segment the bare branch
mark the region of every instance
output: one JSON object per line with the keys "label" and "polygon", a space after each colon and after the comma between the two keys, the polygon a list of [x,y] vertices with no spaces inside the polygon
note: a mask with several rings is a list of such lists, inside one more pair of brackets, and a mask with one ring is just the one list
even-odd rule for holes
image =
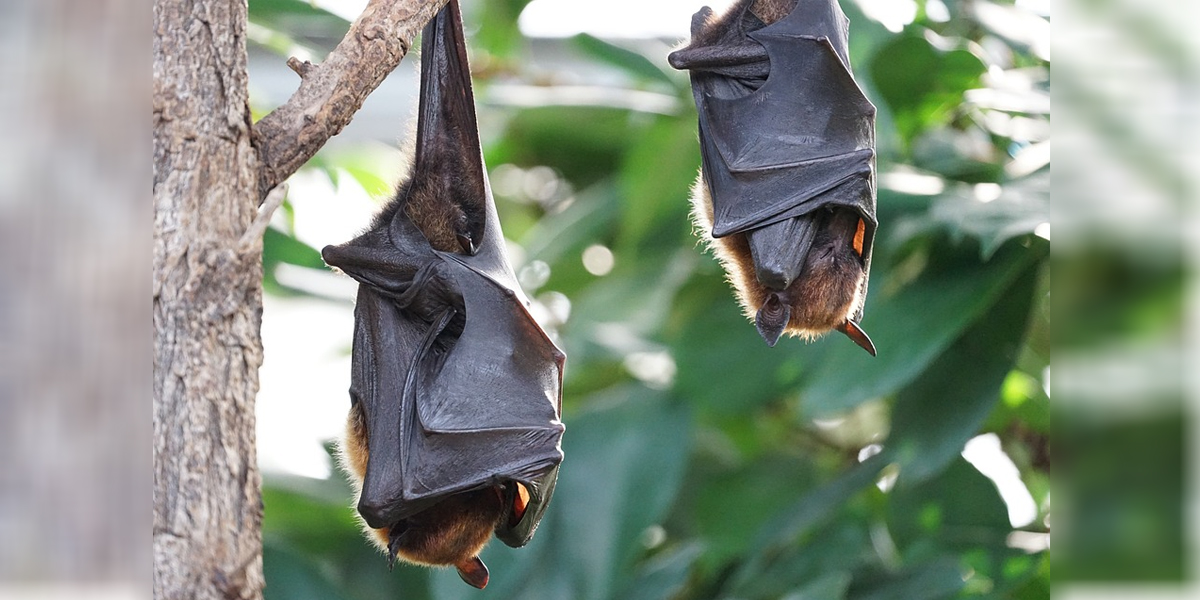
{"label": "bare branch", "polygon": [[310,62],[306,60],[302,61],[295,57],[289,57],[285,64],[302,78],[307,76],[315,66]]}
{"label": "bare branch", "polygon": [[261,249],[262,238],[271,220],[273,214],[287,196],[288,185],[286,182],[278,185],[270,191],[260,207],[255,219],[244,233],[238,244],[238,250],[243,253]]}
{"label": "bare branch", "polygon": [[264,117],[253,126],[252,138],[259,157],[258,196],[262,200],[270,190],[297,170],[321,148],[329,138],[338,133],[348,124],[365,99],[399,63],[410,47],[415,36],[442,7],[447,0],[371,0],[337,46],[320,65],[305,65],[296,60],[288,63],[302,77],[297,90],[287,102]]}

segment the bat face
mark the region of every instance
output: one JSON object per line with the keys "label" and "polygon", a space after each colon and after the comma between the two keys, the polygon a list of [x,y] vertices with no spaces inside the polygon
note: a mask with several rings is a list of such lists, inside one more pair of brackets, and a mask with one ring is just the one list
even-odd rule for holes
{"label": "bat face", "polygon": [[874,140],[874,108],[861,92],[850,73],[846,38],[848,25],[835,0],[798,0],[792,8],[782,2],[769,5],[763,15],[755,15],[754,0],[741,0],[719,17],[706,7],[693,17],[691,42],[668,57],[673,67],[690,71],[699,122],[703,172],[693,192],[693,218],[710,233],[709,242],[728,274],[744,309],[769,347],[784,333],[809,339],[836,329],[873,355],[876,349],[857,323],[862,317],[875,229]]}
{"label": "bat face", "polygon": [[[841,332],[874,356],[877,352],[870,339],[854,320],[865,298],[866,276],[863,255],[866,221],[852,208],[826,208],[759,229],[718,238],[707,237],[708,244],[726,271],[744,310],[768,345],[773,347],[783,334],[810,339],[834,330]],[[693,217],[702,228],[711,228],[712,203],[702,179],[693,198]]]}
{"label": "bat face", "polygon": [[[449,495],[421,511],[381,527],[372,527],[366,518],[362,524],[369,538],[388,555],[389,564],[394,564],[397,558],[416,564],[431,566],[454,566],[465,583],[481,589],[487,585],[489,574],[487,568],[478,556],[496,529],[504,524],[515,525],[521,521],[527,509],[530,496],[526,487],[518,482],[507,483]],[[342,465],[356,483],[360,514],[374,510],[362,506],[362,483],[365,479],[370,456],[368,427],[361,404],[353,404],[347,423],[346,435],[340,447]]]}
{"label": "bat face", "polygon": [[324,260],[359,281],[352,354],[351,407],[339,461],[355,485],[357,509],[367,535],[394,563],[397,559],[423,565],[454,566],[463,580],[478,589],[487,585],[489,571],[477,555],[493,535],[515,548],[530,541],[551,499],[562,457],[560,409],[564,356],[533,319],[508,259],[482,159],[457,0],[451,0],[423,32],[421,91],[414,164],[408,179],[363,234],[344,244],[323,248]]}

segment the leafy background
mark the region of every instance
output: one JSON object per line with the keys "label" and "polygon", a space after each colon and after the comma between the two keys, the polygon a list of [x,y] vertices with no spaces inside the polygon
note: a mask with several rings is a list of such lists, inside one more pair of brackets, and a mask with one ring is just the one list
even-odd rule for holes
{"label": "leafy background", "polygon": [[[808,344],[791,339],[769,349],[740,314],[715,261],[699,247],[688,218],[688,193],[700,163],[688,79],[665,65],[666,44],[652,40],[601,40],[584,34],[555,42],[571,58],[562,72],[529,66],[537,41],[524,38],[516,24],[525,0],[493,0],[464,6],[488,166],[520,278],[569,355],[564,395],[565,461],[553,505],[531,544],[517,551],[494,542],[483,554],[493,579],[482,593],[466,586],[451,572],[400,566],[392,572],[360,535],[349,507],[350,490],[338,474],[324,480],[267,472],[264,487],[267,598],[581,598],[907,599],[1050,597],[1049,556],[1018,541],[1048,539],[1049,469],[1049,65],[1047,20],[1009,2],[918,2],[914,21],[893,32],[849,0],[842,4],[851,21],[851,57],[859,83],[878,108],[879,231],[864,325],[880,350],[874,359],[840,336]],[[323,31],[338,36],[346,22],[304,0],[250,0],[253,42],[275,53],[321,55],[307,45]],[[993,434],[1036,503],[1036,516],[1016,534],[997,486],[961,454],[966,443],[982,434]],[[267,235],[264,261],[267,292],[323,298],[276,276],[282,268],[324,269],[315,248],[296,237],[286,218]],[[396,169],[345,149],[323,152],[306,168],[339,187],[354,184],[384,199]],[[597,75],[584,88],[569,68]],[[350,312],[347,302],[327,297],[329,304]]]}

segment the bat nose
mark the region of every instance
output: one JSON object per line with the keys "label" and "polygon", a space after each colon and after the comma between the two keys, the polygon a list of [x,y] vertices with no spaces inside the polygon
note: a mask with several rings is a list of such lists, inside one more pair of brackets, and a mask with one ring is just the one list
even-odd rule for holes
{"label": "bat nose", "polygon": [[782,265],[769,263],[756,265],[756,277],[760,284],[769,289],[782,291],[787,289],[790,285],[792,280],[790,275]]}
{"label": "bat nose", "polygon": [[363,498],[357,506],[357,510],[369,527],[376,529],[387,527],[392,523],[391,513],[392,503],[387,503],[373,502]]}

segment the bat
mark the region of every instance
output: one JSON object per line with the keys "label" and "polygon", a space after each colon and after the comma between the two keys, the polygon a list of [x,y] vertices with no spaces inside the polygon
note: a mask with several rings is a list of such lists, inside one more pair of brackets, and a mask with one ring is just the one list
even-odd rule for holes
{"label": "bat", "polygon": [[673,68],[689,71],[698,116],[702,166],[693,194],[693,217],[727,273],[747,316],[770,347],[784,334],[810,339],[832,330],[840,331],[874,356],[875,346],[860,325],[877,222],[874,165],[874,108],[853,79],[848,56],[848,22],[836,0],[798,0],[795,5],[759,0],[769,24],[755,14],[754,0],[739,0],[722,16],[705,7],[693,16],[690,43],[668,55]]}
{"label": "bat", "polygon": [[561,388],[565,356],[528,313],[526,300],[505,254],[504,241],[482,157],[458,1],[451,0],[423,31],[420,94],[414,161],[409,177],[364,233],[344,244],[324,247],[323,259],[358,281],[352,354],[351,405],[339,459],[355,484],[357,511],[366,533],[394,564],[397,558],[417,564],[455,567],[463,580],[478,589],[486,586],[489,573],[477,555],[493,534],[509,546],[521,547],[531,539],[551,499],[562,458]]}

